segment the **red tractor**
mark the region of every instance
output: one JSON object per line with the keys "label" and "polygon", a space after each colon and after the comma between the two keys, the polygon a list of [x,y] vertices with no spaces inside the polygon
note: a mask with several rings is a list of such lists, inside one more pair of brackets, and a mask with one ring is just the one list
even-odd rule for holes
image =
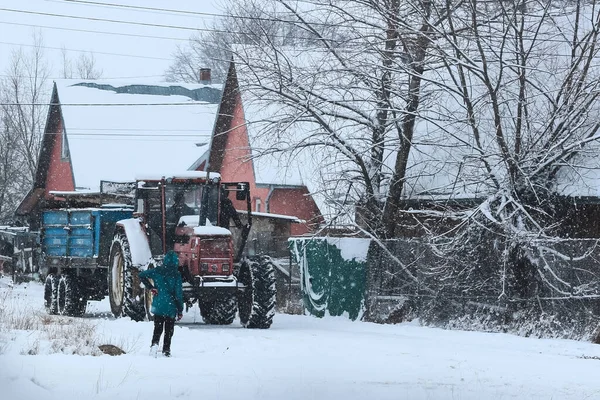
{"label": "red tractor", "polygon": [[[186,172],[181,174],[165,177],[151,177],[137,180],[134,217],[117,222],[109,258],[108,284],[111,309],[116,318],[125,315],[137,321],[150,317],[151,294],[140,285],[138,271],[156,266],[169,249],[178,253],[183,283],[184,300],[188,308],[198,303],[204,323],[222,325],[231,324],[238,311],[242,325],[248,328],[270,328],[275,310],[275,270],[268,256],[252,259],[244,256],[244,249],[252,223],[251,204],[248,182],[222,183],[219,174],[203,172]],[[235,200],[244,201],[247,208],[247,218],[241,222],[228,196],[230,192],[235,193]],[[230,217],[235,218],[237,227],[229,230]]]}

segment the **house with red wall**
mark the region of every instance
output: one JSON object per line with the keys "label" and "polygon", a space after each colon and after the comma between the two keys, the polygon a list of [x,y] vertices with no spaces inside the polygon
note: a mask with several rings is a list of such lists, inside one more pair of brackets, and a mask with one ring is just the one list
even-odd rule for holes
{"label": "house with red wall", "polygon": [[[309,189],[310,182],[302,178],[302,171],[281,164],[276,156],[263,155],[259,158],[253,148],[253,121],[258,116],[245,100],[246,94],[240,84],[235,62],[231,61],[215,126],[208,150],[195,164],[195,170],[219,172],[223,181],[246,181],[250,183],[250,190],[252,197],[252,211],[260,216],[295,216],[299,221],[291,226],[291,235],[304,235],[315,231],[323,222],[323,216]],[[245,209],[245,204],[233,201],[237,209]]]}
{"label": "house with red wall", "polygon": [[213,84],[208,80],[202,84],[186,84],[159,82],[137,82],[61,80],[54,83],[39,157],[34,186],[17,209],[17,216],[28,221],[34,229],[37,225],[40,209],[65,201],[67,197],[86,192],[98,193],[97,202],[111,201],[111,196],[101,191],[102,182],[123,183],[134,181],[139,174],[164,175],[188,170],[205,150],[212,133],[222,93],[222,84]]}

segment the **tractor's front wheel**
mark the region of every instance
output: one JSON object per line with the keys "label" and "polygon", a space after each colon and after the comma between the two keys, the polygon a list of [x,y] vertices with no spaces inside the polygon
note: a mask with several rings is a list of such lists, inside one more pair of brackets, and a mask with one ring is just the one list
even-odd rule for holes
{"label": "tractor's front wheel", "polygon": [[[108,281],[109,299],[111,311],[116,318],[122,317],[123,312],[124,284],[124,271],[126,267],[130,266],[131,262],[131,258],[125,256],[129,255],[129,247],[125,237],[121,234],[117,234],[113,239],[110,251],[109,262]],[[124,251],[123,247],[125,246],[122,239],[125,239],[127,248]]]}
{"label": "tractor's front wheel", "polygon": [[240,267],[237,278],[239,282],[243,284],[245,288],[238,294],[238,305],[240,320],[243,326],[247,328],[267,329],[271,326],[275,310],[276,295],[274,266],[268,257],[264,257],[260,263],[253,261],[244,261]]}
{"label": "tractor's front wheel", "polygon": [[208,301],[200,300],[198,302],[202,318],[206,324],[219,325],[228,325],[234,322],[237,311],[237,300],[235,296],[224,295],[218,297],[215,301]]}
{"label": "tractor's front wheel", "polygon": [[143,289],[141,288],[137,269],[132,266],[130,247],[129,242],[125,234],[121,233],[117,233],[114,237],[111,247],[109,263],[110,269],[108,274],[109,298],[112,313],[116,318],[126,315],[136,321],[142,321],[146,316],[146,296]]}

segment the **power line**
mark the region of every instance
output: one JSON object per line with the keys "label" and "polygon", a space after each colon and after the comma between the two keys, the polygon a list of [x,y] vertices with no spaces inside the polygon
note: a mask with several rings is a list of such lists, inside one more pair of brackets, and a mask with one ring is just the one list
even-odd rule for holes
{"label": "power line", "polygon": [[[90,17],[85,17],[61,14],[37,12],[31,11],[0,8],[0,11],[4,11],[55,17],[113,23],[121,24],[163,28],[205,32],[232,34],[251,35],[255,32],[247,32],[210,28],[195,28],[183,26],[145,23],[141,22],[116,20]],[[277,22],[281,22],[298,23],[296,22],[277,19],[273,19],[257,17],[239,17],[244,19],[263,20]],[[569,43],[567,40],[544,38],[543,42]],[[294,37],[294,39],[303,40],[320,40],[315,36],[310,37]],[[308,22],[309,25],[317,25],[332,26],[333,24],[320,23],[316,22]],[[284,35],[273,34],[272,37],[285,38],[289,38]],[[111,5],[117,7],[121,5],[95,2],[98,4]],[[369,27],[351,27],[352,29],[361,28],[371,30],[373,29]],[[142,8],[153,9],[147,6]],[[74,2],[77,0],[64,0]],[[123,6],[126,7],[138,7],[136,6]],[[91,3],[83,1],[82,3]],[[172,10],[174,13],[178,10]],[[218,16],[218,14],[212,14]]]}
{"label": "power line", "polygon": [[70,28],[41,25],[28,24],[3,21],[0,21],[0,24],[4,24],[29,27],[60,30],[79,32],[99,34],[116,35],[122,36],[135,37],[155,39],[167,40],[182,41],[189,41],[189,38],[179,38],[160,36],[145,35],[124,33],[118,32],[111,32],[90,30]]}
{"label": "power line", "polygon": [[[66,15],[61,14],[45,13],[29,11],[0,8],[0,11],[5,11],[21,13],[67,18],[88,20],[123,24],[127,24],[166,28],[222,33],[250,34],[246,32],[239,32],[214,29],[184,27],[178,26],[153,24],[129,21],[125,21],[95,18]],[[124,57],[172,61],[172,58],[156,57],[106,52],[92,52],[95,54]],[[94,33],[123,35],[128,36],[154,38],[168,39],[169,38],[148,35],[124,34],[101,31],[92,31],[67,28],[52,27],[46,26],[50,29],[61,29]],[[23,44],[7,42],[0,42],[0,44],[31,47],[39,47],[52,50],[63,50],[84,53],[88,53],[91,51],[76,49],[70,49],[45,46],[38,46],[30,44]],[[66,1],[98,5],[119,7],[120,5],[109,3],[105,3],[74,0],[64,0]],[[187,13],[185,11],[153,8],[149,7],[127,6],[122,6],[128,8],[140,8],[152,10],[158,10]],[[554,39],[544,39],[545,42],[567,43],[565,41]],[[564,57],[571,57],[571,54],[553,54],[553,56]],[[328,52],[328,49],[315,48],[310,51],[321,51]],[[1,23],[30,26],[32,25],[6,22],[0,22]],[[243,17],[247,19],[262,19],[258,17]],[[296,39],[315,39],[317,38],[299,37]],[[272,35],[279,37],[286,37],[282,35]],[[274,21],[286,22],[281,20],[274,19]],[[211,15],[211,13],[198,13],[203,14]],[[181,39],[170,38],[174,40],[185,40]],[[375,49],[371,51],[377,52]]]}
{"label": "power line", "polygon": [[[202,146],[198,146],[198,140],[201,143],[205,142],[207,138],[212,137],[212,133],[200,133],[196,135],[188,135],[166,134],[154,135],[132,134],[114,134],[110,135],[102,134],[82,134],[74,133],[67,129],[66,135],[68,140],[75,141],[85,140],[92,141],[138,141],[142,138],[144,142],[170,142],[193,143],[200,148]],[[63,133],[38,132],[37,135],[43,136],[46,135],[55,135],[62,136]],[[0,133],[9,133],[16,134],[19,132],[1,131]]]}
{"label": "power line", "polygon": [[[173,59],[169,58],[134,55],[117,53],[103,52],[76,49],[62,48],[46,46],[42,46],[31,44],[25,44],[5,42],[0,42],[0,44],[30,47],[39,47],[45,49],[77,52],[95,54],[124,57],[159,60],[166,61],[173,61]],[[352,51],[352,55],[356,52],[363,54],[380,54],[380,50],[367,49],[363,49],[359,51],[356,49],[341,48],[337,49],[340,53]],[[309,52],[330,53],[329,49],[318,47],[296,47],[295,50],[299,52]],[[153,77],[164,77],[164,75],[150,75],[146,76],[140,76],[105,78],[101,78],[98,80],[121,79],[151,78]],[[558,57],[571,58],[572,54],[547,54],[544,55],[545,58],[552,57]],[[9,77],[13,76],[0,74],[0,76]],[[494,62],[489,60],[488,64],[492,64]],[[70,79],[60,77],[55,79]],[[249,64],[249,60],[247,60],[245,64]],[[439,58],[437,54],[432,55]],[[542,57],[540,55],[536,60]],[[559,42],[563,44],[567,42]],[[245,53],[244,56],[248,56]]]}
{"label": "power line", "polygon": [[[102,77],[96,80],[103,81],[108,80],[131,79],[154,78],[160,77],[164,77],[164,75],[147,75],[143,76],[133,76],[111,77]],[[0,74],[0,77],[11,78],[19,78],[23,79],[24,78],[28,79],[33,77],[30,75],[14,75]],[[83,81],[87,79],[81,78],[76,78],[54,77],[49,77],[46,79],[53,80],[79,80]],[[134,83],[136,82],[131,82]]]}
{"label": "power line", "polygon": [[[130,141],[139,142],[141,138],[119,137],[104,138],[102,137],[95,138],[83,137],[77,137],[75,138],[71,138],[71,144],[74,140],[79,141],[85,141],[87,140],[95,142],[102,141]],[[154,142],[171,143],[175,142],[191,144],[196,141],[200,139],[200,137],[195,138],[195,140],[189,139],[171,138],[173,139],[159,138],[145,137],[142,142]],[[200,147],[197,148],[200,149]]]}
{"label": "power line", "polygon": [[[30,47],[39,47],[45,49],[78,52],[114,56],[135,58],[161,60],[168,61],[174,61],[170,58],[145,56],[118,53],[104,52],[85,50],[53,47],[49,46],[43,46],[31,44],[26,44],[6,42],[0,42],[0,44]],[[331,50],[321,47],[296,47],[295,50],[299,52],[316,52],[329,53]],[[365,54],[379,54],[380,50],[368,49],[363,49],[358,52]],[[546,57],[551,56],[571,58],[572,54],[560,54],[545,54]],[[340,52],[350,52],[351,50],[355,52],[359,50],[341,47],[337,49]],[[121,78],[100,78],[103,79],[120,79],[137,78],[139,77],[125,77]],[[153,75],[149,76],[142,76],[139,78],[149,77],[157,77],[163,75]],[[563,43],[568,43],[565,41],[554,40],[554,42]],[[546,42],[550,42],[553,40],[543,40]],[[310,39],[308,38],[298,38],[301,39]],[[60,80],[65,78],[56,78]],[[5,77],[8,75],[0,75]]]}
{"label": "power line", "polygon": [[[56,105],[65,106],[75,106],[92,107],[96,106],[101,107],[117,107],[124,106],[128,107],[133,106],[195,106],[212,105],[217,106],[217,104],[210,103],[206,102],[174,102],[172,103],[104,103],[0,103],[0,106],[52,106]],[[196,113],[199,114],[213,114],[207,112],[205,113]]]}
{"label": "power line", "polygon": [[44,0],[47,1],[59,3],[76,3],[82,5],[108,7],[131,9],[142,11],[160,12],[161,14],[170,13],[207,17],[205,16],[213,17],[229,17],[224,14],[220,14],[204,12],[200,12],[185,10],[181,10],[161,8],[127,5],[111,3],[91,1],[69,0]]}
{"label": "power line", "polygon": [[[275,18],[252,16],[231,15],[205,12],[200,12],[163,8],[138,6],[118,4],[105,2],[81,0],[62,0],[62,2],[75,3],[85,5],[131,9],[164,13],[172,13],[188,15],[217,17],[239,19],[295,24],[299,24],[302,22],[298,20],[290,20]],[[335,23],[329,23],[310,21],[308,25],[331,27],[335,25]],[[362,26],[354,26],[353,29],[366,29],[372,31],[372,27]],[[548,39],[544,41],[563,43],[567,42],[566,41],[554,39]],[[224,31],[213,29],[202,29],[202,30],[218,32],[222,32]],[[60,0],[46,0],[44,1],[61,2]],[[490,0],[489,3],[494,3],[494,0]],[[244,32],[231,32],[234,33],[240,33],[244,34]],[[301,39],[312,39],[310,38],[298,38]]]}
{"label": "power line", "polygon": [[116,56],[136,58],[149,59],[159,60],[172,61],[172,59],[168,58],[156,57],[136,55],[116,53],[104,52],[100,52],[96,51],[92,52],[88,50],[73,49],[53,47],[49,46],[42,46],[31,44],[25,44],[6,42],[0,42],[0,44],[10,45],[14,46],[37,47],[45,49],[56,50],[63,50],[77,52],[98,54]]}
{"label": "power line", "polygon": [[[143,134],[131,134],[127,133],[121,134],[87,133],[88,134],[72,132],[72,129],[67,129],[67,136],[69,137],[73,136],[80,137],[97,137],[108,138],[131,137],[165,138],[175,137],[178,138],[192,138],[205,137],[209,137],[212,135],[209,133],[200,133],[195,135],[187,134],[155,134],[151,135]],[[44,133],[47,135],[62,135],[62,133]]]}
{"label": "power line", "polygon": [[[196,31],[209,30],[207,29],[173,25],[157,24],[147,23],[131,21],[127,21],[90,17],[85,17],[61,14],[50,13],[20,10],[1,8],[0,7],[0,11],[3,11],[19,13],[36,15],[56,17],[71,19],[85,20],[101,22],[105,22],[119,24],[133,25],[151,27],[186,30],[192,31]],[[223,34],[228,32],[223,30]],[[208,31],[217,31],[212,29]]]}
{"label": "power line", "polygon": [[[87,20],[99,22],[105,22],[121,24],[173,29],[177,29],[198,32],[205,32],[229,34],[252,35],[256,32],[247,32],[235,31],[223,29],[193,27],[159,24],[155,24],[131,21],[116,20],[100,18],[76,16],[70,15],[50,13],[39,12],[23,10],[0,8],[1,11],[46,16],[83,20]],[[295,37],[295,39],[306,40],[315,39],[315,37]],[[274,37],[287,38],[285,35],[270,35]],[[245,17],[247,18],[260,19],[256,17]],[[280,21],[276,19],[273,21]]]}
{"label": "power line", "polygon": [[[127,5],[103,2],[76,0],[44,0],[46,1],[75,3],[83,5],[132,9],[143,11],[157,12],[163,14],[170,13],[206,17],[204,16],[212,17],[229,18],[247,20],[253,20],[269,22],[277,22],[295,24],[299,23],[300,21],[282,19],[265,17],[233,15],[214,13],[172,9],[140,6]],[[331,26],[331,24],[314,22],[313,25]]]}
{"label": "power line", "polygon": [[[169,138],[173,137],[180,138],[191,138],[208,137],[212,136],[212,133],[199,133],[201,132],[210,132],[206,130],[200,131],[200,129],[198,134],[169,134],[165,133],[161,134],[133,134],[129,133],[117,134],[93,133],[79,133],[75,132],[71,129],[67,129],[67,136],[70,137],[74,136],[79,137],[87,137],[94,138],[92,137],[108,138],[131,137],[165,138]],[[40,132],[40,134],[51,135],[63,135],[63,132],[46,132],[44,133]],[[8,131],[9,133],[16,134],[20,132]],[[161,132],[168,132],[168,130],[164,130]],[[0,131],[0,133],[7,132],[5,131]]]}
{"label": "power line", "polygon": [[143,132],[208,132],[213,130],[191,129],[155,129],[133,128],[70,128],[69,130],[70,132],[74,130],[77,131],[120,131],[118,132],[125,131],[134,131],[134,132],[138,131]]}

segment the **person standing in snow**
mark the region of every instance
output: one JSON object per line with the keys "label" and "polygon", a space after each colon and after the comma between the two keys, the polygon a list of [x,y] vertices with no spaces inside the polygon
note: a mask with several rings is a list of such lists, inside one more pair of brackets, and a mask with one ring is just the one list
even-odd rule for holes
{"label": "person standing in snow", "polygon": [[159,342],[164,328],[164,336],[162,354],[167,357],[170,357],[170,348],[172,336],[174,332],[175,319],[179,320],[182,318],[183,306],[183,300],[182,279],[178,268],[179,264],[178,255],[171,249],[164,257],[162,265],[156,268],[139,272],[139,277],[144,286],[153,293],[153,297],[151,310],[154,315],[154,328],[151,346],[151,352],[155,354],[158,349]]}

